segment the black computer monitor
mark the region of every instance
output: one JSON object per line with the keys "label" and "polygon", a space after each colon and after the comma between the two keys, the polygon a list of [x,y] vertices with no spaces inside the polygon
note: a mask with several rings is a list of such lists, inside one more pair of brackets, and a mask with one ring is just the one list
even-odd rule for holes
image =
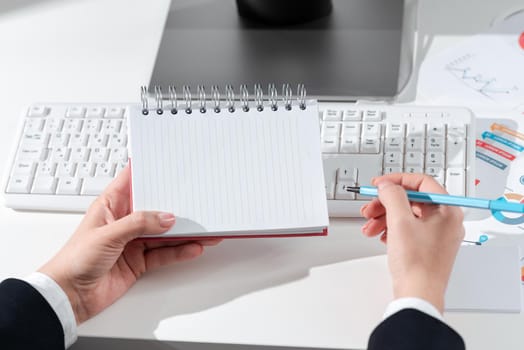
{"label": "black computer monitor", "polygon": [[244,16],[239,16],[237,0],[172,0],[150,84],[165,87],[169,85],[209,86],[230,84],[237,87],[243,83],[249,87],[259,83],[263,88],[271,83],[277,84],[289,83],[293,86],[299,83],[305,84],[308,95],[324,99],[342,100],[364,98],[393,99],[409,77],[411,54],[406,48],[406,37],[404,31],[406,16],[405,0],[331,0],[332,10],[328,15],[298,23],[269,23]]}

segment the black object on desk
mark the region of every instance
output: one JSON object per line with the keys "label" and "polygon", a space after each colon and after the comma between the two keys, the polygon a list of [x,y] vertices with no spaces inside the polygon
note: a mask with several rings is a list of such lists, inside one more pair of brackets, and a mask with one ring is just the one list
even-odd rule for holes
{"label": "black object on desk", "polygon": [[333,99],[368,98],[390,99],[396,95],[403,84],[402,75],[404,0],[332,0],[332,14],[308,22],[294,25],[271,25],[239,16],[236,0],[173,0],[167,19],[150,84],[165,87],[172,85],[206,86],[231,84],[236,87],[245,84],[251,89],[254,84],[260,84],[265,89],[270,82],[279,86],[283,83],[297,84],[304,83],[307,88],[308,96]]}

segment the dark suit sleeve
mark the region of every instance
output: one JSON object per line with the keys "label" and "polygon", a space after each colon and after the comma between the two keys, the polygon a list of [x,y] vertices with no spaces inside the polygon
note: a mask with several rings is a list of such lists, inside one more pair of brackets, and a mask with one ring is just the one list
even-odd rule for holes
{"label": "dark suit sleeve", "polygon": [[19,350],[32,349],[64,349],[64,335],[62,326],[55,312],[41,294],[29,284],[23,281],[15,279],[7,279],[0,283],[0,348],[8,350],[15,349]]}
{"label": "dark suit sleeve", "polygon": [[457,332],[441,321],[418,310],[412,309],[404,309],[387,318],[375,328],[370,337],[368,345],[368,350],[395,350],[399,349],[406,350],[416,349],[433,350],[441,349],[452,350],[465,350],[465,345],[463,339]]}

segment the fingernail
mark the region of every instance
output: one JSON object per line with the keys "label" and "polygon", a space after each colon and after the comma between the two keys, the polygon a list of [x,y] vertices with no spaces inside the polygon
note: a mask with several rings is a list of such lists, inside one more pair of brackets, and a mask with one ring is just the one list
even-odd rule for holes
{"label": "fingernail", "polygon": [[175,221],[175,217],[173,214],[169,213],[159,213],[158,216],[161,228],[162,227],[169,227],[173,225]]}
{"label": "fingernail", "polygon": [[363,205],[360,209],[360,212],[361,216],[364,216],[364,211],[367,209],[368,205],[369,204],[367,204]]}
{"label": "fingernail", "polygon": [[372,177],[371,180],[371,184],[373,184],[374,185],[377,178],[378,177]]}

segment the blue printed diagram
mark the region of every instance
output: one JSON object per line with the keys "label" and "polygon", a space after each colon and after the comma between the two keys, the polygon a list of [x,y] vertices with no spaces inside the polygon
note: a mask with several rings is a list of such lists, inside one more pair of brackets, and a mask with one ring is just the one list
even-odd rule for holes
{"label": "blue printed diagram", "polygon": [[451,65],[446,66],[446,70],[470,88],[476,91],[486,97],[494,100],[499,95],[509,95],[518,91],[518,86],[504,86],[498,83],[496,77],[488,77],[481,73],[476,72],[469,66],[462,67]]}

